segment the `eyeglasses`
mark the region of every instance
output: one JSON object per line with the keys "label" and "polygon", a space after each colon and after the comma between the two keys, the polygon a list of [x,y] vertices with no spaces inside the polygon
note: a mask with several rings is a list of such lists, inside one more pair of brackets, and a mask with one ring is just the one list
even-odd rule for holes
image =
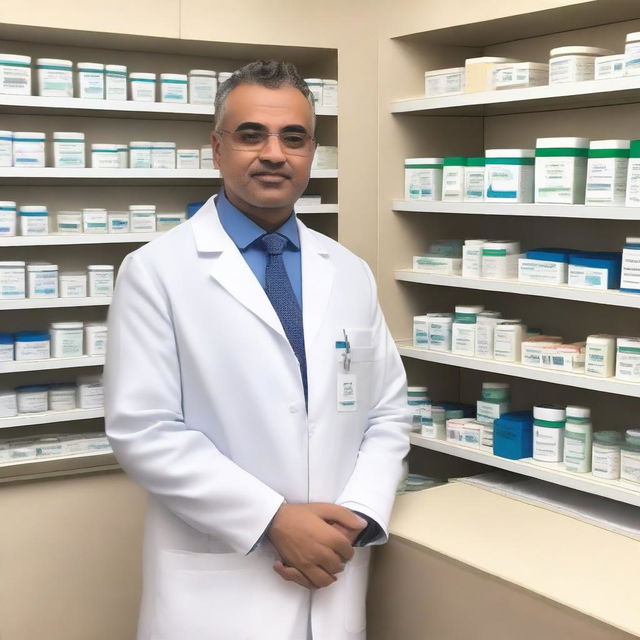
{"label": "eyeglasses", "polygon": [[240,129],[235,131],[221,130],[220,134],[228,134],[231,148],[235,150],[242,151],[259,152],[266,146],[269,136],[277,136],[284,151],[287,154],[302,156],[312,155],[315,149],[316,143],[315,139],[306,133],[295,131],[286,131],[275,133],[271,133],[263,130],[249,129]]}

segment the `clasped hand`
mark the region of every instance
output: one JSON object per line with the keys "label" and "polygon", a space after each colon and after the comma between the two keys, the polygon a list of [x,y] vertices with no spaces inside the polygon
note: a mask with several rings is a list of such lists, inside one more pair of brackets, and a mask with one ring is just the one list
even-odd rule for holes
{"label": "clasped hand", "polygon": [[319,588],[328,586],[337,580],[336,575],[342,571],[354,554],[353,544],[361,531],[366,527],[367,522],[347,508],[328,503],[292,504],[285,503],[278,510],[266,534],[281,558],[274,565],[274,570],[285,580],[295,582],[307,588]]}

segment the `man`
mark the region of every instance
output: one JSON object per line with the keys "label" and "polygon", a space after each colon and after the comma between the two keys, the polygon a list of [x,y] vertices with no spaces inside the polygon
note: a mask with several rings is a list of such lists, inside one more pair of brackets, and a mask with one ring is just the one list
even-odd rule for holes
{"label": "man", "polygon": [[126,257],[122,265],[110,313],[106,382],[106,426],[121,466],[149,493],[144,548],[144,588],[138,637],[142,640],[306,640],[343,640],[365,638],[365,601],[369,548],[361,545],[385,542],[387,525],[408,444],[409,421],[405,406],[405,375],[378,305],[373,277],[364,262],[333,241],[306,228],[291,211],[307,185],[315,146],[313,99],[293,65],[262,60],[243,67],[218,89],[213,140],[214,159],[223,176],[223,189],[184,224]]}

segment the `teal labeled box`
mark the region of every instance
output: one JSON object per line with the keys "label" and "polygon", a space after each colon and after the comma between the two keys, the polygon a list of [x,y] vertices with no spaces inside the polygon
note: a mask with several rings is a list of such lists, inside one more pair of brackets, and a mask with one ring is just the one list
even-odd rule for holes
{"label": "teal labeled box", "polygon": [[493,453],[497,456],[514,460],[532,457],[533,453],[533,413],[526,411],[506,413],[494,421],[493,446]]}

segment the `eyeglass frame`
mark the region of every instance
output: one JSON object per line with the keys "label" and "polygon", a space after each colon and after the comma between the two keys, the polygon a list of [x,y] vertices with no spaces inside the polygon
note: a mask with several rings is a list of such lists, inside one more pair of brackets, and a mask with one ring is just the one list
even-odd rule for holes
{"label": "eyeglass frame", "polygon": [[[235,151],[258,152],[265,148],[267,141],[266,137],[271,136],[277,136],[279,140],[280,146],[284,153],[290,155],[296,155],[300,157],[304,157],[313,154],[318,145],[318,142],[316,138],[305,131],[291,130],[285,130],[277,132],[269,132],[264,129],[249,129],[248,127],[244,129],[240,128],[233,131],[222,129],[213,132],[221,136],[225,134],[232,135],[235,133],[249,130],[258,132],[266,136],[264,143],[261,147],[253,149],[240,149],[234,148]],[[286,147],[282,140],[282,136],[288,134],[297,134],[308,139],[312,146],[309,154],[301,154],[291,153],[292,150]]]}

